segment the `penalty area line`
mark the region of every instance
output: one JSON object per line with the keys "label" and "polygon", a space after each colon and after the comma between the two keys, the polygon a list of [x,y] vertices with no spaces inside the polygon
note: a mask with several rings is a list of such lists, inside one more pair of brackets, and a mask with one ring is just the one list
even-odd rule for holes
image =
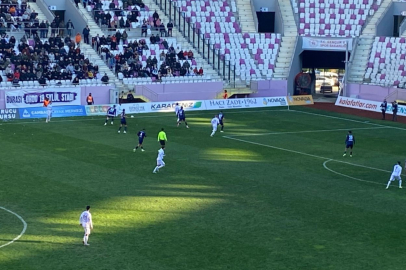
{"label": "penalty area line", "polygon": [[0,246],[0,248],[6,247],[7,246],[13,243],[22,237],[22,236],[25,232],[27,228],[27,224],[23,218],[21,216],[14,212],[6,208],[0,206],[0,210],[1,209],[5,211],[10,213],[18,218],[23,224],[23,229],[19,235],[12,240],[7,243]]}

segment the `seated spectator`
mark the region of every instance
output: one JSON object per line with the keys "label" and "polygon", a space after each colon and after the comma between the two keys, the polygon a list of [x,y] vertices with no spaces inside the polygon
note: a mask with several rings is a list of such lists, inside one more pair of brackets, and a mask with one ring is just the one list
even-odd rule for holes
{"label": "seated spectator", "polygon": [[190,50],[189,49],[188,55],[188,59],[193,59],[194,55],[192,51]]}
{"label": "seated spectator", "polygon": [[46,83],[46,79],[44,77],[40,77],[38,80],[39,84],[42,86],[46,86],[47,84]]}
{"label": "seated spectator", "polygon": [[201,66],[198,72],[198,75],[201,76],[203,76],[203,69]]}
{"label": "seated spectator", "polygon": [[104,84],[108,84],[109,80],[109,78],[106,73],[105,73],[101,80]]}
{"label": "seated spectator", "polygon": [[155,44],[156,42],[156,40],[154,34],[152,34],[150,38],[150,40],[151,44]]}
{"label": "seated spectator", "polygon": [[76,86],[79,85],[80,82],[78,77],[75,77],[72,82],[72,84]]}
{"label": "seated spectator", "polygon": [[75,37],[75,41],[78,47],[80,45],[81,39],[81,34],[78,32]]}
{"label": "seated spectator", "polygon": [[181,49],[178,54],[177,53],[178,59],[183,60],[184,60],[184,53]]}

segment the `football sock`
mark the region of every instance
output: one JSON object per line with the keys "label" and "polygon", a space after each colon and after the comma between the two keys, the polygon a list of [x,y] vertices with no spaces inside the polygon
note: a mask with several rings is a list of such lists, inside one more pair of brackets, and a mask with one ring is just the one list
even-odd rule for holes
{"label": "football sock", "polygon": [[86,238],[86,236],[84,234],[83,241],[85,244],[87,243]]}
{"label": "football sock", "polygon": [[118,130],[120,131],[121,129],[121,125]]}
{"label": "football sock", "polygon": [[215,133],[215,131],[212,131],[211,135],[212,137]]}
{"label": "football sock", "polygon": [[402,185],[402,180],[399,180],[399,187],[403,186]]}
{"label": "football sock", "polygon": [[221,127],[221,130],[223,130],[224,126],[223,124]]}
{"label": "football sock", "polygon": [[124,127],[124,131],[127,131],[127,127]]}
{"label": "football sock", "polygon": [[108,121],[108,120],[107,118],[105,121],[106,125]]}
{"label": "football sock", "polygon": [[[142,145],[141,148],[142,149],[144,149]],[[137,148],[138,148],[138,147],[137,146]]]}
{"label": "football sock", "polygon": [[352,155],[352,151],[351,150],[350,155]]}
{"label": "football sock", "polygon": [[391,181],[390,179],[387,184],[387,187],[385,188],[389,188]]}
{"label": "football sock", "polygon": [[[135,149],[138,149],[140,147],[136,146]],[[142,147],[141,146],[141,148],[142,148]]]}

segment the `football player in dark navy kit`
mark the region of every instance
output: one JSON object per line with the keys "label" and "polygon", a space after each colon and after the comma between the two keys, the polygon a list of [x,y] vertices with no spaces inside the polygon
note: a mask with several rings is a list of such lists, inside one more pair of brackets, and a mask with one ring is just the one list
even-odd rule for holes
{"label": "football player in dark navy kit", "polygon": [[224,115],[222,111],[220,111],[220,113],[218,115],[219,122],[221,126],[221,131],[219,132],[225,132],[223,131],[224,127]]}
{"label": "football player in dark navy kit", "polygon": [[178,121],[177,126],[179,126],[182,121],[185,122],[186,128],[189,128],[187,123],[186,121],[185,112],[183,108],[183,106],[181,106],[179,111],[178,112]]}
{"label": "football player in dark navy kit", "polygon": [[121,129],[124,125],[124,133],[123,131],[124,135],[127,131],[127,126],[126,117],[125,110],[124,108],[121,114],[121,121],[120,126],[118,132],[119,134],[121,131]]}
{"label": "football player in dark navy kit", "polygon": [[137,133],[138,138],[139,142],[135,149],[133,149],[134,153],[138,148],[141,148],[141,151],[146,151],[143,148],[143,141],[146,136],[146,134],[145,129],[143,129]]}
{"label": "football player in dark navy kit", "polygon": [[353,134],[352,135],[352,131],[348,131],[348,134],[347,134],[345,142],[346,146],[343,156],[346,156],[347,150],[350,149],[351,149],[350,152],[350,157],[352,157],[352,151],[353,147],[355,144],[355,138]]}

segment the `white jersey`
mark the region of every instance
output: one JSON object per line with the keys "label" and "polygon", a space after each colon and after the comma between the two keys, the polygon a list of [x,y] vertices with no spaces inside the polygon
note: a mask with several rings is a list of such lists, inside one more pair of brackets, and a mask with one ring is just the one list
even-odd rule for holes
{"label": "white jersey", "polygon": [[81,215],[79,220],[80,224],[82,224],[83,227],[90,226],[88,227],[93,227],[92,220],[92,216],[90,212],[86,210],[87,211],[83,211]]}
{"label": "white jersey", "polygon": [[162,148],[158,150],[158,155],[157,160],[162,161],[165,155],[164,152],[164,151]]}
{"label": "white jersey", "polygon": [[394,167],[393,173],[391,173],[395,176],[400,176],[402,171],[402,167],[400,165],[396,164]]}
{"label": "white jersey", "polygon": [[216,117],[212,119],[211,122],[212,126],[216,126],[220,124],[220,122],[218,118]]}
{"label": "white jersey", "polygon": [[177,116],[180,109],[180,106],[178,105],[176,105],[175,110],[175,115]]}

